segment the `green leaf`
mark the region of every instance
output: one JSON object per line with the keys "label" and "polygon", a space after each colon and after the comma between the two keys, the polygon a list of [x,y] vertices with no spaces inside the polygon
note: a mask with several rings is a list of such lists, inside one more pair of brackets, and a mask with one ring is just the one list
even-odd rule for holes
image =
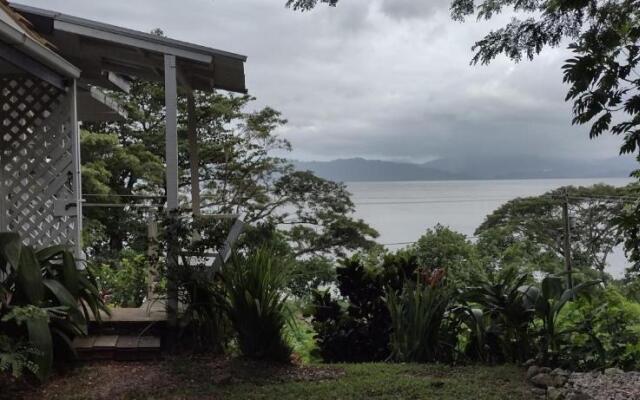
{"label": "green leaf", "polygon": [[544,278],[541,283],[542,294],[544,298],[548,300],[555,299],[559,299],[563,292],[563,281],[560,277],[549,275]]}
{"label": "green leaf", "polygon": [[19,287],[31,304],[39,305],[43,299],[44,294],[44,290],[42,282],[42,272],[34,251],[31,247],[24,246],[20,254],[20,262],[17,271],[17,278]]}
{"label": "green leaf", "polygon": [[0,258],[4,258],[13,268],[17,270],[20,262],[20,257],[22,249],[22,245],[20,237],[17,233],[8,232],[10,233],[0,233]]}
{"label": "green leaf", "polygon": [[78,307],[77,301],[67,289],[58,281],[50,279],[43,280],[43,283],[58,300],[62,306],[66,307],[66,311],[70,318],[72,323],[74,324],[79,332],[86,333],[86,320]]}
{"label": "green leaf", "polygon": [[69,291],[74,298],[78,297],[80,288],[79,277],[79,272],[77,269],[75,259],[73,255],[68,251],[66,251],[62,253],[63,255],[62,270],[63,278],[65,286]]}
{"label": "green leaf", "polygon": [[38,366],[37,376],[42,382],[46,379],[50,373],[53,361],[53,344],[48,322],[46,318],[33,318],[26,322],[30,343],[38,350],[38,354],[34,355],[35,362]]}
{"label": "green leaf", "polygon": [[57,246],[52,246],[41,249],[36,252],[38,260],[42,263],[50,260],[68,251],[68,247],[61,245],[55,245]]}
{"label": "green leaf", "polygon": [[42,282],[58,300],[61,305],[71,308],[75,308],[77,305],[76,299],[72,295],[59,281],[51,279],[46,279]]}

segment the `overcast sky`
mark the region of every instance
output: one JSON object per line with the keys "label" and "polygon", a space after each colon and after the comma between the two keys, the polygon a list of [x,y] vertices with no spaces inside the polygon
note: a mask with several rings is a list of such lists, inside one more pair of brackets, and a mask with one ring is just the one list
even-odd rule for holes
{"label": "overcast sky", "polygon": [[563,102],[566,89],[562,84],[561,65],[568,55],[564,49],[546,50],[536,61],[515,64],[500,58],[489,66],[469,66],[472,44],[484,34],[505,21],[457,23],[448,18],[448,0],[343,0],[337,8],[320,7],[313,12],[302,14],[284,8],[285,0],[114,0],[106,1],[70,0],[21,0],[26,4],[55,10],[143,31],[160,28],[170,37],[247,55],[247,85],[261,105],[269,105],[283,112],[289,123],[281,133],[293,143],[293,158],[323,160],[344,157],[360,157],[424,162],[433,158],[470,155],[531,154],[570,158],[603,158],[616,156],[620,140],[611,136],[589,141],[586,127],[571,127],[570,104]]}

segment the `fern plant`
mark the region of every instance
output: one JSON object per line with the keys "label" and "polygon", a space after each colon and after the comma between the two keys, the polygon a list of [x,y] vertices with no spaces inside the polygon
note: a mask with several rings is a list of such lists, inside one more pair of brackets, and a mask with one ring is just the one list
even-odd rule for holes
{"label": "fern plant", "polygon": [[31,346],[23,342],[17,342],[5,335],[0,334],[0,372],[7,372],[12,374],[16,378],[20,378],[26,370],[34,375],[38,375],[38,365],[32,361],[32,357],[39,354],[38,350]]}

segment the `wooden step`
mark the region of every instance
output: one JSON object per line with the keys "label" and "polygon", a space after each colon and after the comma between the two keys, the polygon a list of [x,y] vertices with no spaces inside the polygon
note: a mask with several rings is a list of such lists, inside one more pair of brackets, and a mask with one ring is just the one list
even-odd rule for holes
{"label": "wooden step", "polygon": [[160,337],[150,336],[105,335],[99,336],[78,337],[73,340],[73,346],[80,360],[119,360],[123,361],[144,360],[156,359],[160,357],[161,345]]}

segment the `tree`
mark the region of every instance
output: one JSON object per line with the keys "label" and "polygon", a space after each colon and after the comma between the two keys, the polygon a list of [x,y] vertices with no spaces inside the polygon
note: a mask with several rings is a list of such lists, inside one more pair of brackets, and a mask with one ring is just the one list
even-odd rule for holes
{"label": "tree", "polygon": [[[292,150],[289,142],[278,136],[275,131],[287,122],[278,111],[268,107],[247,112],[255,98],[215,93],[193,92],[193,114],[198,141],[197,185],[201,188],[202,214],[242,214],[250,230],[277,230],[293,256],[303,259],[344,255],[355,249],[373,247],[377,232],[362,221],[351,217],[354,207],[345,185],[322,179],[307,171],[296,171],[288,160],[272,154]],[[129,114],[125,121],[98,125],[87,125],[83,138],[83,166],[87,179],[83,182],[85,193],[92,194],[91,201],[122,204],[122,208],[87,209],[92,252],[120,251],[125,246],[143,249],[145,245],[145,216],[135,206],[141,203],[152,207],[146,212],[157,213],[157,218],[162,218],[165,192],[164,181],[164,120],[162,88],[159,84],[135,81],[129,94],[120,95]],[[191,182],[188,136],[187,98],[182,95],[179,100],[179,184],[184,206],[189,207],[188,194]],[[193,216],[193,226],[203,230],[203,238],[218,244],[225,234],[224,225],[204,216],[200,218]],[[133,196],[153,196],[145,200]]]}
{"label": "tree", "polygon": [[428,229],[426,233],[422,235],[413,247],[420,267],[430,271],[434,271],[438,269],[444,269],[447,274],[447,278],[455,284],[461,286],[470,284],[475,276],[482,272],[479,258],[475,246],[462,234],[454,231],[447,227],[438,224],[432,229]]}
{"label": "tree", "polygon": [[339,0],[287,0],[286,6],[291,8],[295,10],[308,11],[312,9],[317,5],[321,3],[327,4],[331,6],[336,6]]}
{"label": "tree", "polygon": [[564,187],[549,192],[541,196],[515,199],[508,202],[490,214],[474,233],[479,237],[478,248],[483,252],[483,256],[496,266],[508,265],[522,267],[532,271],[555,273],[563,270],[564,248],[564,223],[562,217],[562,207],[565,195],[568,196],[569,212],[571,219],[571,257],[573,266],[586,272],[597,271],[604,278],[608,258],[613,250],[623,239],[614,220],[622,209],[622,204],[618,201],[612,201],[611,197],[622,196],[628,193],[629,188],[619,188],[600,184],[589,187]]}
{"label": "tree", "polygon": [[[626,256],[631,265],[626,271],[624,281],[627,291],[635,297],[640,294],[640,202],[637,198],[633,201],[628,203],[623,206],[620,213],[616,217],[614,221],[624,239],[623,244]],[[638,183],[630,185],[630,191],[634,196],[638,196]]]}

